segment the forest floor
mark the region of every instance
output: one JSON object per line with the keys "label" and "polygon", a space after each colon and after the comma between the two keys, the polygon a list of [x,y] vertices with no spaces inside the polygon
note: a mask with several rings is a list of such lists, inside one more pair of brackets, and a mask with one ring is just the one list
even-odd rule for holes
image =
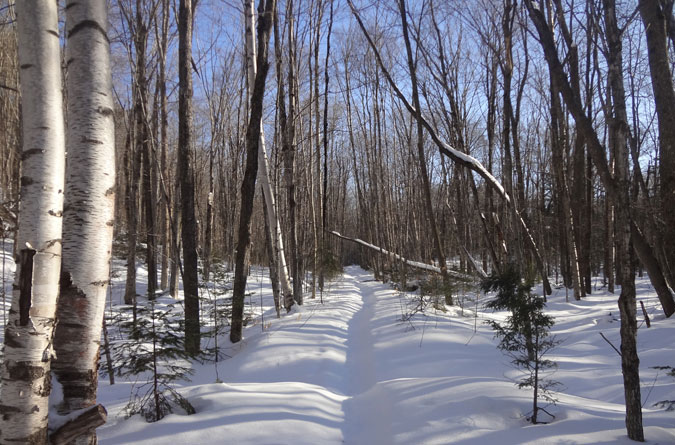
{"label": "forest floor", "polygon": [[[100,378],[99,401],[109,409],[108,423],[97,430],[100,444],[379,444],[633,444],[625,435],[623,393],[619,356],[599,334],[603,335],[618,348],[620,344],[617,297],[600,288],[582,301],[565,302],[565,289],[556,289],[547,306],[547,313],[556,318],[553,332],[562,343],[547,356],[560,366],[550,378],[562,383],[557,404],[545,407],[554,417],[546,425],[532,425],[526,420],[532,409],[532,391],[513,384],[522,376],[498,349],[487,320],[503,320],[507,314],[484,309],[488,297],[468,292],[457,297],[463,303],[442,312],[429,305],[423,312],[414,313],[419,296],[399,292],[388,285],[373,280],[372,273],[350,265],[341,276],[327,285],[322,301],[306,297],[304,306],[277,319],[274,315],[269,281],[263,271],[257,268],[249,279],[248,311],[253,314],[241,342],[233,346],[227,339],[226,328],[220,335],[221,352],[228,355],[216,363],[212,360],[191,363],[194,372],[189,381],[178,381],[175,386],[197,411],[189,416],[177,409],[159,422],[147,423],[140,415],[124,418],[133,383],[143,382],[144,377],[120,378],[111,386],[105,376]],[[675,400],[675,378],[655,366],[675,366],[675,321],[664,317],[647,278],[638,280],[638,297],[649,311],[653,325],[648,329],[640,314],[638,339],[645,433],[648,444],[675,443],[675,413],[653,405],[661,400]],[[108,311],[118,312],[124,288],[123,273],[113,278]],[[120,334],[114,325],[108,329],[113,342]],[[145,276],[139,268],[139,294],[143,289]],[[204,340],[204,347],[213,347],[213,337]],[[167,303],[173,300],[164,294],[159,300]],[[123,263],[116,263],[116,268],[123,272]],[[9,293],[11,273],[5,285]]]}

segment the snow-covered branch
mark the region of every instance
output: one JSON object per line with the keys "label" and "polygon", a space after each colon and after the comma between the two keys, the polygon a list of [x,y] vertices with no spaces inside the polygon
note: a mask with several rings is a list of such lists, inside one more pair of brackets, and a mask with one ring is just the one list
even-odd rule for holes
{"label": "snow-covered branch", "polygon": [[[376,251],[384,255],[389,257],[393,260],[405,263],[409,266],[418,269],[441,274],[441,270],[439,267],[420,262],[409,260],[395,253],[387,251],[387,250],[359,239],[345,236],[335,231],[326,231],[329,233],[339,238],[356,243],[368,248]],[[446,272],[453,277],[464,280],[472,280],[471,276],[450,270]]]}

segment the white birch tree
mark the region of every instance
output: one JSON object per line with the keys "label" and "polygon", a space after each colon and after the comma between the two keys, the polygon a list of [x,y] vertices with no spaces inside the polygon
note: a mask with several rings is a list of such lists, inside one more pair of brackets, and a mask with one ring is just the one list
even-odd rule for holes
{"label": "white birch tree", "polygon": [[61,236],[63,203],[65,150],[57,1],[23,0],[15,3],[18,31],[18,48],[22,99],[23,129],[21,196],[15,279],[11,311],[5,333],[4,348],[5,354],[1,372],[2,384],[0,395],[0,444],[47,443],[48,403],[50,391],[50,365],[53,352],[52,344],[61,262]]}
{"label": "white birch tree", "polygon": [[[55,374],[63,389],[62,400],[58,408],[61,414],[67,414],[96,404],[97,378],[101,332],[108,282],[113,232],[115,171],[113,101],[111,79],[109,45],[107,34],[107,0],[91,0],[87,2],[68,0],[66,6],[68,117],[67,137],[68,155],[66,170],[66,194],[64,210],[63,253],[60,296],[57,312],[59,322],[56,328],[54,343],[57,356],[53,364]],[[95,443],[96,437],[93,431],[77,439],[74,443]]]}
{"label": "white birch tree", "polygon": [[[293,292],[290,282],[288,269],[286,261],[282,234],[277,212],[275,200],[270,180],[268,160],[266,149],[264,131],[261,124],[260,134],[258,166],[261,186],[267,213],[269,227],[272,232],[271,236],[274,249],[277,253],[278,258],[279,276],[282,293],[284,298],[283,305],[289,310],[293,303]],[[249,103],[250,103],[257,68],[256,63],[256,45],[254,31],[256,25],[254,0],[244,0],[245,22],[245,36]]]}

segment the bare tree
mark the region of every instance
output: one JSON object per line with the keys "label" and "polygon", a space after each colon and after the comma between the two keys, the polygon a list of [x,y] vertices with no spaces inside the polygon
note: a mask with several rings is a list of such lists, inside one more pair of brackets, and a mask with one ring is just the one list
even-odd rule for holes
{"label": "bare tree", "polygon": [[[578,93],[573,90],[559,60],[553,36],[539,5],[529,0],[526,4],[530,16],[536,28],[556,89],[560,92],[576,122],[579,131],[583,131],[596,166],[610,198],[616,206],[616,219],[618,254],[622,259],[623,279],[619,305],[621,316],[621,334],[622,366],[626,404],[626,424],[628,435],[633,440],[643,441],[639,375],[639,362],[636,343],[637,330],[634,273],[631,262],[630,249],[631,224],[630,211],[628,162],[628,153],[625,145],[613,145],[617,162],[615,176],[611,176],[605,157],[604,150],[596,134],[590,119],[583,111]],[[608,64],[617,72],[620,79],[621,69],[621,44],[616,26],[616,18],[613,1],[605,0],[604,5],[606,11],[605,16],[608,35],[608,44],[610,48]],[[619,99],[623,89],[616,75],[611,83],[615,101]]]}
{"label": "bare tree", "polygon": [[[673,2],[664,0],[640,0],[638,4],[641,17],[644,24],[647,42],[649,65],[651,76],[654,99],[658,121],[660,157],[659,173],[662,226],[658,228],[663,232],[663,246],[664,270],[671,286],[675,286],[675,116],[672,111],[675,106],[675,92],[671,69],[671,64],[667,44],[667,28],[668,20],[672,20],[672,12]],[[665,4],[670,4],[670,12]]]}
{"label": "bare tree", "polygon": [[244,297],[246,289],[247,267],[247,259],[249,254],[251,231],[251,220],[258,167],[258,157],[266,79],[269,68],[268,55],[269,42],[276,0],[266,0],[261,6],[259,13],[257,29],[258,39],[256,63],[257,67],[251,95],[250,114],[246,134],[246,165],[241,190],[241,205],[235,265],[235,271],[230,339],[234,344],[242,339],[243,321]]}
{"label": "bare tree", "polygon": [[[260,133],[260,141],[258,145],[259,152],[258,159],[264,203],[267,208],[266,213],[268,227],[271,231],[269,235],[275,252],[275,258],[278,269],[278,277],[280,281],[285,306],[288,311],[293,304],[294,299],[285,258],[284,245],[275,200],[271,184],[267,154],[265,143],[264,131],[261,126]],[[249,107],[252,108],[254,83],[258,68],[256,42],[253,31],[255,27],[254,0],[244,0],[245,20],[245,34],[247,74],[249,97]]]}
{"label": "bare tree", "polygon": [[185,307],[185,348],[188,353],[195,355],[200,351],[200,332],[198,282],[197,232],[194,198],[194,172],[191,158],[193,109],[192,102],[192,33],[193,17],[192,0],[180,0],[179,9],[179,125],[178,156],[178,175],[177,180],[180,185],[182,224],[183,267],[182,272]]}
{"label": "bare tree", "polygon": [[[475,172],[483,178],[489,186],[497,192],[507,205],[514,206],[513,201],[500,182],[475,158],[459,151],[441,139],[433,126],[420,111],[419,114],[414,107],[396,84],[384,64],[381,56],[351,0],[348,0],[350,8],[371,48],[375,54],[376,59],[384,74],[385,78],[397,97],[404,105],[407,110],[419,121],[430,136],[442,155],[446,156],[458,164]],[[534,257],[542,279],[545,293],[549,296],[552,292],[548,279],[546,268],[538,248],[527,225],[519,214],[516,219],[523,233],[523,237]]]}
{"label": "bare tree", "polygon": [[408,68],[411,80],[414,112],[416,120],[417,148],[418,164],[422,178],[425,209],[432,233],[432,239],[434,244],[436,257],[438,261],[445,288],[445,300],[446,304],[453,304],[452,296],[449,292],[450,281],[447,271],[447,264],[444,251],[434,213],[431,195],[431,183],[429,174],[427,170],[424,146],[424,134],[418,88],[417,76],[409,34],[407,19],[407,13],[405,0],[398,0],[398,4],[406,49],[408,64]]}

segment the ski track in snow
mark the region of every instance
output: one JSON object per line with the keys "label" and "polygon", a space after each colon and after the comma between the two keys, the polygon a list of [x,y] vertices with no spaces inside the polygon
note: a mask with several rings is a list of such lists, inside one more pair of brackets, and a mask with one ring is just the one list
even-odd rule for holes
{"label": "ski track in snow", "polygon": [[[265,305],[264,324],[259,317],[246,327],[242,343],[231,345],[222,333],[220,343],[229,358],[218,363],[195,363],[191,382],[178,383],[177,388],[198,410],[190,417],[177,410],[159,422],[148,424],[139,415],[126,420],[123,413],[133,382],[120,378],[113,387],[101,377],[98,400],[109,410],[108,423],[97,430],[100,444],[196,445],[201,444],[348,444],[352,445],[423,444],[632,444],[625,435],[622,380],[618,357],[597,333],[602,332],[616,345],[620,344],[615,296],[600,290],[581,302],[565,302],[565,289],[557,289],[549,299],[548,309],[556,318],[555,333],[565,341],[551,354],[561,367],[553,377],[565,384],[557,406],[548,408],[557,418],[549,425],[530,426],[524,418],[531,408],[531,391],[517,389],[512,381],[519,377],[496,347],[492,332],[484,323],[486,318],[503,319],[504,313],[483,312],[481,299],[477,319],[473,319],[473,304],[465,307],[464,316],[456,305],[444,314],[427,307],[426,315],[417,314],[410,322],[400,320],[406,302],[390,287],[373,280],[372,274],[352,265],[338,280],[328,283],[323,304],[308,298],[304,307],[277,320],[272,314],[270,282],[260,274],[248,278],[253,304],[258,307],[261,291]],[[675,366],[674,323],[660,313],[656,297],[646,278],[638,283],[639,299],[645,302],[652,317],[653,328],[640,325],[638,342],[641,364],[643,414],[647,444],[675,444],[675,413],[652,407],[657,400],[675,400],[675,380],[653,366]],[[119,304],[124,287],[124,274],[115,278],[110,301]],[[144,293],[145,272],[139,268],[138,294]],[[114,341],[120,335],[114,326],[109,333]],[[216,383],[216,367],[222,383]],[[6,280],[8,294],[12,284]],[[160,300],[173,301],[164,295]]]}
{"label": "ski track in snow", "polygon": [[370,276],[363,273],[355,273],[355,269],[350,269],[350,273],[345,273],[345,280],[356,282],[356,296],[361,299],[362,306],[349,323],[349,338],[347,344],[347,373],[349,380],[350,398],[343,401],[343,408],[345,415],[345,420],[343,430],[345,443],[354,444],[389,444],[393,442],[391,431],[391,415],[389,411],[390,403],[384,390],[379,386],[374,359],[374,343],[371,331],[372,322],[375,315],[375,289],[382,286],[378,283],[370,281]]}
{"label": "ski track in snow", "polygon": [[[199,414],[192,416],[172,414],[156,424],[146,424],[137,416],[124,421],[120,412],[126,401],[118,401],[109,406],[111,412],[118,412],[98,433],[101,444],[162,443],[201,443],[310,444],[333,443],[386,445],[393,442],[386,390],[379,384],[371,326],[375,314],[377,293],[395,294],[392,290],[372,280],[372,275],[356,267],[350,267],[324,297],[325,305],[310,301],[299,312],[286,315],[280,320],[272,319],[271,325],[262,333],[259,326],[248,327],[242,344],[232,345],[225,352],[233,357],[220,363],[220,377],[225,383],[214,383],[188,387],[182,391],[191,401]],[[213,376],[213,365],[197,368],[193,382],[206,381]],[[107,397],[114,388],[106,385],[101,398]]]}

